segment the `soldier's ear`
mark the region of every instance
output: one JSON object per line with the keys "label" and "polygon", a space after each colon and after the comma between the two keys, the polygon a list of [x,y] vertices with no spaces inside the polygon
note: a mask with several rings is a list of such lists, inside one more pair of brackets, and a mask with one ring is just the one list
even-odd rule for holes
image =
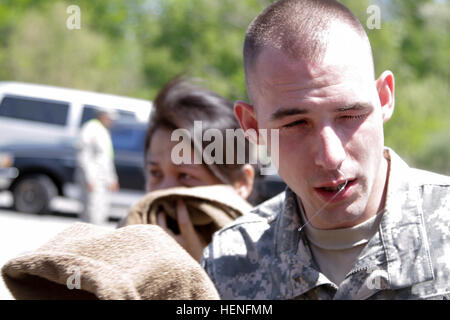
{"label": "soldier's ear", "polygon": [[394,110],[395,102],[395,82],[393,73],[388,70],[382,73],[380,77],[376,81],[376,86],[381,106],[382,116],[384,124],[391,118]]}

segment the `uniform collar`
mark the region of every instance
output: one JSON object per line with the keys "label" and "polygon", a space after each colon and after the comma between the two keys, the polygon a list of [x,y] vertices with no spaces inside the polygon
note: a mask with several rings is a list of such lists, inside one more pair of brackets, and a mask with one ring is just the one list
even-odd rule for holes
{"label": "uniform collar", "polygon": [[393,150],[387,148],[386,151],[391,161],[391,166],[385,207],[386,212],[381,222],[379,231],[385,252],[387,265],[388,280],[391,289],[397,289],[411,286],[417,283],[432,280],[434,279],[429,243],[424,221],[424,217],[422,209],[422,198],[420,185],[415,181],[410,168]]}
{"label": "uniform collar", "polygon": [[303,232],[297,231],[301,225],[301,221],[298,209],[297,197],[293,191],[287,188],[285,192],[286,196],[282,208],[281,213],[276,220],[275,231],[275,245],[279,259],[279,266],[286,266],[282,268],[276,268],[281,271],[280,278],[280,283],[286,284],[281,287],[285,291],[281,293],[285,299],[292,299],[299,296],[317,286],[331,282],[322,274],[313,259],[312,255],[307,239]]}
{"label": "uniform collar", "polygon": [[[386,148],[385,153],[391,161],[386,199],[385,212],[381,221],[378,231],[362,252],[351,273],[356,273],[360,270],[381,269],[387,273],[386,285],[382,289],[398,289],[411,286],[418,283],[435,279],[433,271],[428,240],[424,223],[424,218],[422,210],[420,188],[411,178],[408,165],[391,149]],[[285,298],[294,298],[318,286],[331,283],[324,275],[320,273],[314,261],[306,238],[303,233],[297,232],[301,224],[296,195],[287,187],[286,194],[281,213],[276,220],[275,231],[275,247],[282,263],[288,265],[281,276],[284,282],[293,284],[285,294]]]}

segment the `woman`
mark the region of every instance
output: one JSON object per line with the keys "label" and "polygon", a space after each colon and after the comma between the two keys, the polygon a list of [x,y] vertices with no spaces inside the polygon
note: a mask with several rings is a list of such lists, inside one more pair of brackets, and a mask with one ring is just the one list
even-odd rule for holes
{"label": "woman", "polygon": [[[224,202],[227,210],[235,208],[251,207],[244,199],[250,195],[253,186],[254,170],[252,166],[235,161],[231,164],[206,163],[208,155],[200,150],[211,142],[202,140],[194,131],[194,121],[201,121],[203,132],[213,128],[225,134],[226,129],[238,129],[239,125],[234,116],[232,103],[212,92],[177,77],[162,89],[155,100],[146,139],[145,154],[147,189],[149,193],[132,209],[122,225],[130,225],[124,228],[112,230],[85,223],[76,223],[33,252],[13,259],[3,266],[2,273],[13,296],[18,299],[188,299],[220,299],[217,291],[205,271],[191,257],[199,261],[204,247],[212,230],[203,229],[195,223],[192,208],[199,204],[203,208],[206,201],[191,201],[188,196],[192,194],[204,199],[209,190],[226,190],[218,194],[212,194],[210,198],[217,201],[208,208],[219,214]],[[171,140],[171,133],[177,129],[182,129],[191,140],[184,140],[191,151],[190,156],[200,156],[202,164],[174,164],[172,150],[179,142]],[[169,208],[157,209],[153,221],[145,220],[149,200],[160,192],[183,195],[176,203],[174,218],[170,218]],[[235,156],[239,147],[249,151],[247,140],[237,138],[223,143],[223,154],[233,151]],[[141,222],[131,221],[137,211],[137,218],[144,218]],[[173,238],[184,247],[189,254],[179,247]],[[142,225],[149,222],[161,226]],[[240,201],[246,205],[236,205]]]}
{"label": "woman", "polygon": [[[213,157],[233,152],[234,158],[231,164],[222,164],[205,159],[208,153],[202,152],[211,141],[202,138],[204,133],[211,129],[221,133],[225,139],[227,129],[238,130],[240,127],[234,115],[233,104],[224,98],[191,82],[176,77],[166,85],[158,94],[154,102],[154,108],[151,115],[145,145],[146,191],[150,192],[177,187],[194,187],[223,184],[231,186],[242,198],[247,199],[252,192],[254,176],[254,169],[251,165],[237,161],[238,149],[245,150],[246,160],[250,155],[250,145],[244,137],[223,140],[223,149],[214,151]],[[157,213],[156,223],[174,238],[199,262],[203,249],[210,239],[202,236],[202,229],[194,226],[184,201],[178,200],[176,206],[176,220],[172,219],[166,212],[161,211]],[[177,156],[174,148],[179,147],[182,142],[187,143],[183,149],[191,152],[187,157],[191,160],[180,164],[173,158]],[[171,141],[172,133],[178,129],[183,129],[186,140],[178,141]],[[196,155],[201,161],[194,162]],[[226,159],[222,159],[222,163],[227,163]],[[126,221],[125,225],[134,224]],[[198,134],[199,125],[202,131]],[[185,153],[182,159],[187,159]]]}

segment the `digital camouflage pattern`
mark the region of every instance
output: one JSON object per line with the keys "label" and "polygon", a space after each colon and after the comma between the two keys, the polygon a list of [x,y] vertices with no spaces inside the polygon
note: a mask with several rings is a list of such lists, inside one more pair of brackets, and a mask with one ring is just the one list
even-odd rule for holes
{"label": "digital camouflage pattern", "polygon": [[450,299],[450,177],[411,168],[390,149],[386,149],[391,161],[385,211],[377,232],[360,254],[354,266],[339,287],[322,274],[314,261],[305,234],[297,230],[301,224],[296,195],[289,189],[276,197],[262,204],[215,234],[212,242],[204,251],[202,265],[215,284],[222,299]]}

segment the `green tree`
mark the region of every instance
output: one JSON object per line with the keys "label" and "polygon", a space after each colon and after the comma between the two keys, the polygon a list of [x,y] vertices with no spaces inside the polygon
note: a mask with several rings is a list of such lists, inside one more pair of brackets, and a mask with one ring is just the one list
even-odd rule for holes
{"label": "green tree", "polygon": [[142,76],[140,60],[140,50],[136,42],[122,38],[112,41],[100,33],[93,31],[85,25],[79,30],[69,30],[66,26],[67,12],[64,3],[56,3],[45,10],[32,9],[23,14],[21,21],[10,33],[7,48],[3,51],[6,64],[4,71],[12,80],[53,85],[120,94],[134,94],[142,85]]}
{"label": "green tree", "polygon": [[[242,64],[242,46],[246,28],[253,18],[270,1],[261,1],[251,0],[243,1],[225,0],[221,1],[201,0],[184,1],[180,0],[153,1],[158,9],[149,14],[145,30],[140,36],[145,49],[144,58],[145,69],[148,83],[160,85],[168,80],[176,73],[183,72],[206,79],[206,83],[213,89],[232,99],[246,97],[245,82]],[[161,68],[159,61],[163,62],[166,68]]]}
{"label": "green tree", "polygon": [[[246,98],[245,82],[242,61],[242,46],[246,28],[253,18],[272,1],[268,0],[114,0],[102,1],[80,0],[63,1],[43,0],[0,0],[0,79],[42,83],[153,99],[156,92],[167,80],[181,73],[206,79],[204,85],[233,100]],[[448,0],[341,0],[355,13],[365,28],[369,15],[367,7],[373,3],[381,8],[381,29],[366,29],[373,48],[376,75],[389,68],[396,75],[396,108],[393,118],[385,126],[386,145],[391,146],[414,165],[445,172],[450,170],[450,147],[445,138],[450,127],[450,115],[448,111],[450,67],[450,4]],[[81,30],[67,30],[65,22],[68,16],[65,9],[74,3],[81,8]]]}

